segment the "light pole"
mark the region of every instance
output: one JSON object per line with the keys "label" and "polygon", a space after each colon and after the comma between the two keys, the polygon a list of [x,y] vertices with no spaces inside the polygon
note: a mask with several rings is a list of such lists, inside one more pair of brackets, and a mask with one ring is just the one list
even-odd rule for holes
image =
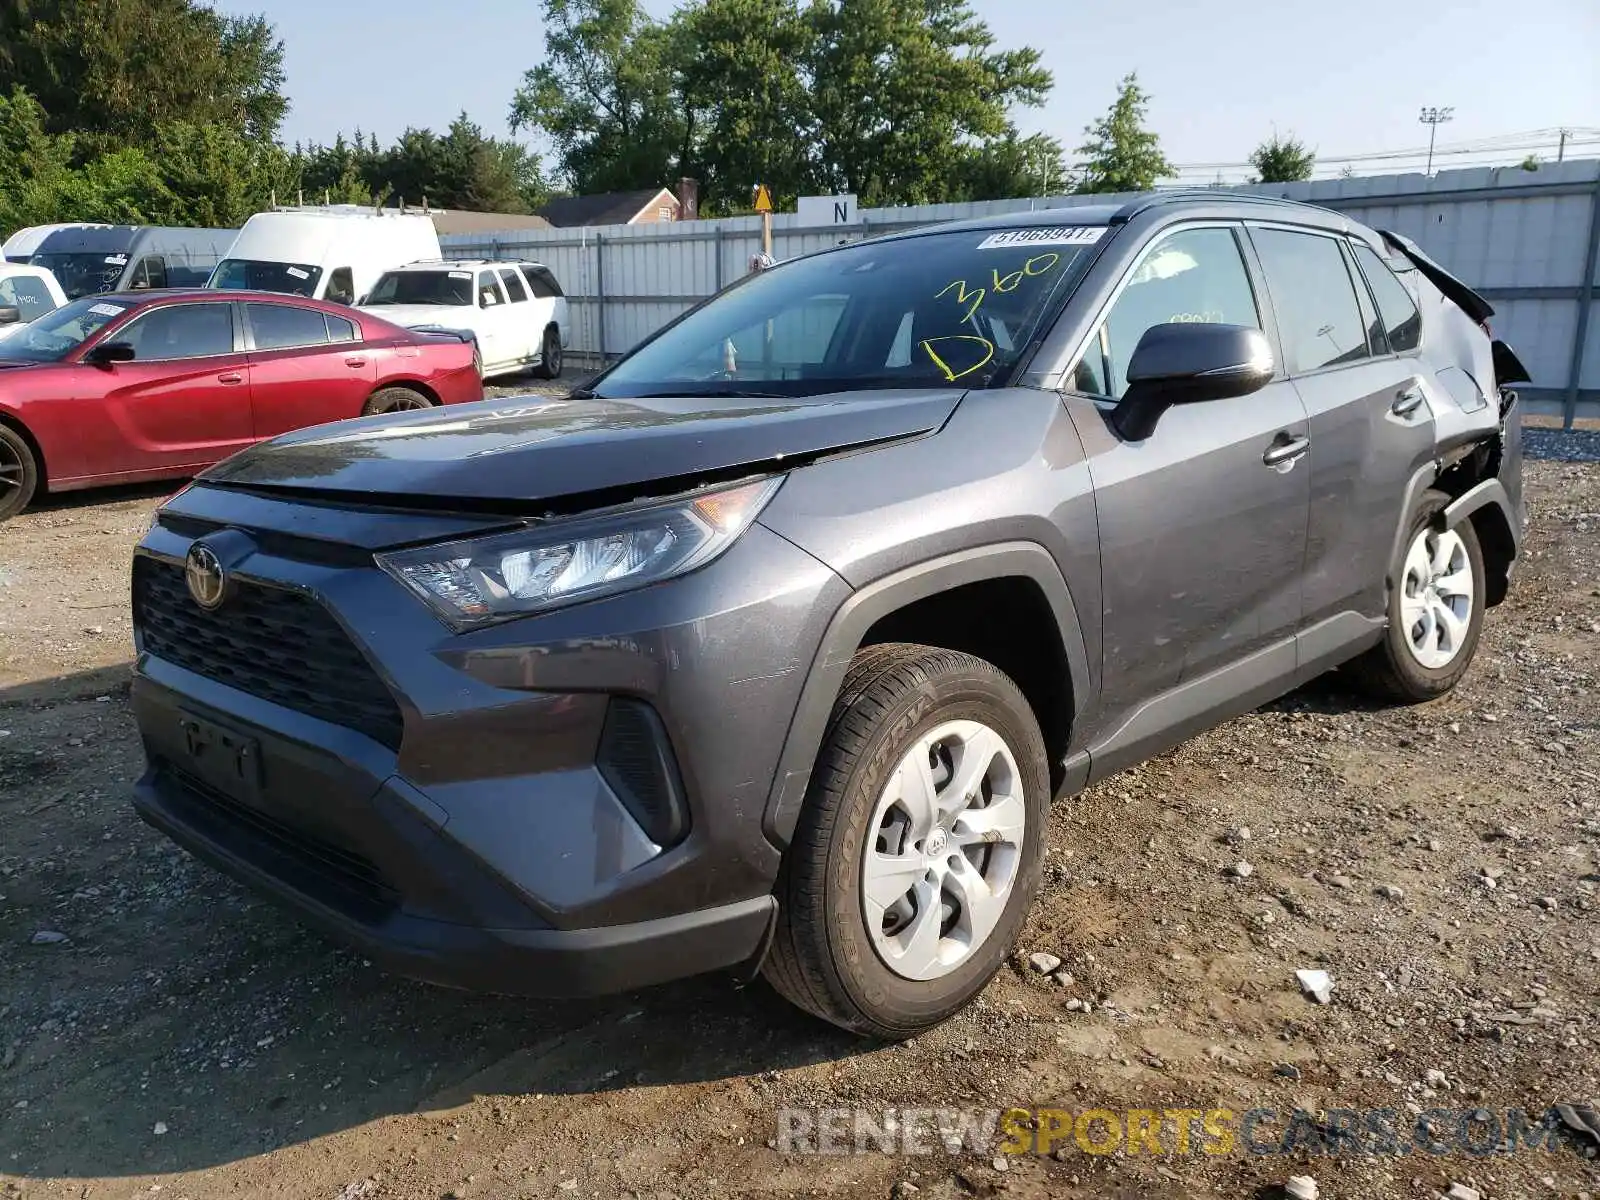
{"label": "light pole", "polygon": [[1430,140],[1425,174],[1431,175],[1431,169],[1436,133],[1438,125],[1450,121],[1453,116],[1453,107],[1423,107],[1418,120],[1430,127]]}

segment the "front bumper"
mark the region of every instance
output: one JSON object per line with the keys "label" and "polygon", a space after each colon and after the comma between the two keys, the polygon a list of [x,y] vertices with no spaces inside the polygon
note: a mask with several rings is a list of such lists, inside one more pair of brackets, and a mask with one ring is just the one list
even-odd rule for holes
{"label": "front bumper", "polygon": [[[400,719],[393,735],[281,689],[267,693],[243,673],[226,681],[186,651],[162,651],[150,620],[141,623],[132,703],[149,765],[133,799],[140,816],[206,861],[297,909],[311,922],[398,974],[473,990],[558,997],[610,992],[757,961],[772,923],[778,852],[761,829],[767,788],[823,625],[847,586],[813,559],[757,525],[715,565],[670,584],[464,635],[453,635],[356,548],[306,547],[303,531],[329,532],[330,514],[199,486],[183,494],[141,545],[137,569],[175,570],[196,538],[227,547],[239,587],[294,592],[325,609],[396,700]],[[604,756],[609,717],[622,704],[653,712],[680,789],[684,817],[658,845]],[[344,529],[353,541],[394,534],[368,514]],[[219,753],[250,764],[249,778],[217,767]]]}

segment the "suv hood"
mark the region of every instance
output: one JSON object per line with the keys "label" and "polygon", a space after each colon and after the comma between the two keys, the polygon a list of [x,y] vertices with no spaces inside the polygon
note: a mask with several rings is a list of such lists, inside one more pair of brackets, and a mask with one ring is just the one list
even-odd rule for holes
{"label": "suv hood", "polygon": [[397,305],[379,304],[358,306],[358,311],[370,314],[403,328],[415,328],[421,326],[428,326],[465,329],[470,327],[476,310],[468,306],[405,304]]}
{"label": "suv hood", "polygon": [[793,466],[830,452],[924,434],[942,427],[964,395],[963,389],[911,390],[891,389],[780,399],[729,397],[586,399],[511,398],[449,408],[345,421],[288,434],[235,455],[200,476],[210,483],[260,489],[360,494],[393,502],[453,500],[500,508],[578,495],[613,504],[646,493],[640,486],[670,481],[675,491],[712,478]]}

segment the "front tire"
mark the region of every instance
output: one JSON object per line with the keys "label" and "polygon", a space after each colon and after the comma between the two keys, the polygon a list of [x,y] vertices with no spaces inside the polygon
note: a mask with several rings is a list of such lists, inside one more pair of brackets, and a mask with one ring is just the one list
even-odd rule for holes
{"label": "front tire", "polygon": [[992,664],[957,651],[890,643],[858,652],[841,688],[779,883],[779,925],[763,970],[772,986],[794,1004],[832,1023],[864,1035],[893,1040],[909,1038],[945,1020],[971,1001],[1004,963],[1037,892],[1050,783],[1043,740],[1029,705],[1015,684]]}
{"label": "front tire", "polygon": [[37,490],[39,479],[38,464],[31,447],[25,438],[8,426],[0,424],[0,521],[6,520],[22,511],[31,501]]}
{"label": "front tire", "polygon": [[1405,556],[1389,596],[1388,625],[1383,640],[1352,665],[1352,673],[1371,693],[1404,703],[1422,703],[1450,693],[1468,669],[1478,643],[1484,618],[1486,577],[1481,547],[1471,520],[1464,520],[1450,530],[1436,531],[1435,520],[1451,500],[1444,492],[1426,491],[1408,531]]}

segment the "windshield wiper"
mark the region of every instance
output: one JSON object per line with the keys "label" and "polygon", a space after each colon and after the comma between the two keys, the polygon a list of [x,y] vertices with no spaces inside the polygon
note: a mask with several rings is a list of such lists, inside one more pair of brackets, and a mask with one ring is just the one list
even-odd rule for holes
{"label": "windshield wiper", "polygon": [[794,398],[794,393],[789,393],[744,389],[728,389],[717,387],[706,387],[691,389],[671,390],[642,393],[631,398],[639,399],[648,398],[772,398],[785,399]]}

